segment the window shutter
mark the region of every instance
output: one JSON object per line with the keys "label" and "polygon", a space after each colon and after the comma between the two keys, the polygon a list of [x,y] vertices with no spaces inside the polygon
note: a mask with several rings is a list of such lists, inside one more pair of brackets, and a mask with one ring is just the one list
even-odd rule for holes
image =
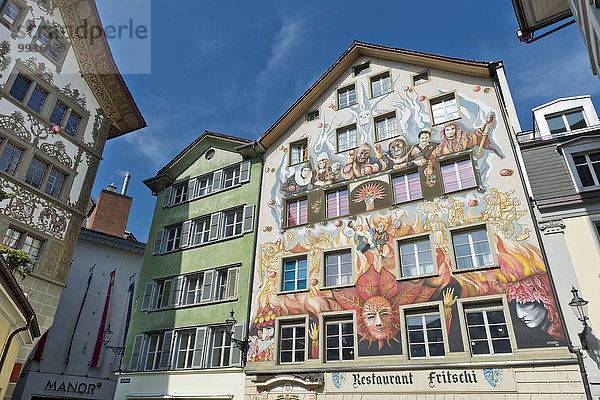
{"label": "window shutter", "polygon": [[250,175],[251,163],[250,161],[246,161],[241,163],[240,168],[240,183],[250,182]]}
{"label": "window shutter", "polygon": [[146,283],[140,311],[147,311],[150,305],[150,300],[151,300],[154,284],[153,282],[149,282],[147,283]]}
{"label": "window shutter", "polygon": [[133,345],[132,350],[131,358],[130,359],[129,370],[132,371],[138,370],[139,366],[140,356],[144,337],[143,333],[135,336]]}
{"label": "window shutter", "polygon": [[187,189],[187,199],[190,200],[194,199],[196,197],[195,194],[195,190],[197,181],[195,177],[194,179],[190,179],[188,182]]}
{"label": "window shutter", "polygon": [[172,292],[170,302],[170,306],[175,306],[179,305],[180,300],[180,296],[182,288],[183,280],[183,276],[178,276],[174,278],[174,279]]}
{"label": "window shutter", "polygon": [[207,301],[211,301],[212,299],[213,284],[215,272],[214,270],[210,270],[205,272],[203,278],[203,283],[201,301],[203,302]]}
{"label": "window shutter", "polygon": [[155,255],[161,253],[162,247],[162,242],[164,229],[159,229],[156,233],[154,245],[152,255]]}
{"label": "window shutter", "polygon": [[227,272],[226,295],[225,294],[226,299],[233,299],[237,297],[238,277],[239,272],[239,268],[235,267],[236,268],[229,268]]}
{"label": "window shutter", "polygon": [[190,237],[190,233],[192,221],[187,220],[182,225],[181,241],[180,248],[184,248],[188,246]]}
{"label": "window shutter", "polygon": [[201,327],[196,329],[196,334],[194,350],[192,365],[193,368],[201,368],[203,365],[204,351],[207,328],[205,327]]}
{"label": "window shutter", "polygon": [[215,213],[211,215],[210,223],[209,236],[209,240],[217,240],[219,237],[219,230],[221,218],[221,213]]}
{"label": "window shutter", "polygon": [[214,172],[213,177],[212,192],[215,192],[220,190],[221,188],[221,184],[223,172],[223,170],[219,170]]}
{"label": "window shutter", "polygon": [[[231,361],[230,365],[235,366],[241,366],[242,352],[232,340],[231,347]],[[234,338],[239,340],[243,340],[244,330],[244,324],[236,324],[233,329],[234,333]]]}
{"label": "window shutter", "polygon": [[173,286],[173,279],[169,279],[164,281],[163,286],[163,295],[161,300],[161,304],[159,305],[161,308],[168,307],[170,303],[172,284]]}
{"label": "window shutter", "polygon": [[243,233],[253,232],[254,205],[252,204],[250,205],[245,205],[243,211]]}
{"label": "window shutter", "polygon": [[170,365],[171,353],[171,349],[173,340],[173,331],[169,330],[164,333],[164,337],[162,351],[160,360],[159,365],[159,369],[168,369]]}
{"label": "window shutter", "polygon": [[167,187],[165,190],[162,204],[162,208],[164,208],[170,205],[171,201],[171,197],[172,187]]}

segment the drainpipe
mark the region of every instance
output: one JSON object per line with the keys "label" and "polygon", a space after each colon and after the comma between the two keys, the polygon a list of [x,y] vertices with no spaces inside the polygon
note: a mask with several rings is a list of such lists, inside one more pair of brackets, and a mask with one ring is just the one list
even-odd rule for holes
{"label": "drainpipe", "polygon": [[[557,302],[557,311],[562,322],[565,323],[565,319],[560,305],[558,301],[558,297],[557,292],[552,275],[550,266],[541,235],[538,228],[538,221],[530,200],[526,202],[535,227],[534,231],[539,244],[542,257],[546,266],[546,271],[549,277],[551,288]],[[580,350],[573,347],[568,330],[564,325],[565,338],[566,336],[568,350],[572,353],[576,355],[585,393],[586,399],[592,400],[591,389],[590,391],[589,382],[582,355]],[[511,130],[507,115],[506,107],[502,93],[499,80],[496,71],[497,68],[503,68],[502,62],[491,62],[490,68],[498,102],[501,107],[503,120],[509,131]],[[520,179],[523,187],[527,187],[525,182],[523,173],[513,138],[512,132],[509,132],[509,139],[515,160]]]}
{"label": "drainpipe", "polygon": [[12,341],[15,336],[19,333],[24,331],[29,330],[31,324],[35,316],[36,315],[31,315],[28,321],[27,322],[26,326],[19,328],[12,332],[8,337],[2,353],[2,355],[0,359],[0,369],[1,371],[3,367]]}
{"label": "drainpipe", "polygon": [[256,214],[255,218],[254,235],[253,242],[252,257],[249,286],[246,322],[245,343],[246,348],[243,354],[242,367],[244,367],[246,363],[247,352],[248,348],[252,302],[252,298],[254,279],[256,260],[257,256],[256,255],[258,236],[259,218],[259,214],[262,190],[262,186],[264,162],[264,148],[256,140],[252,144],[253,149],[259,146],[259,151],[263,152],[260,156],[260,162],[261,166],[260,170],[257,201],[255,209]]}

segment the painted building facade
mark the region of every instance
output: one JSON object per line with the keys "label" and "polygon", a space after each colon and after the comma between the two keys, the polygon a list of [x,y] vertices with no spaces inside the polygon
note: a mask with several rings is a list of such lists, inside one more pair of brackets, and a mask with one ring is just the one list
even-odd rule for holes
{"label": "painted building facade", "polygon": [[[111,188],[103,190],[94,206],[86,227],[81,229],[74,253],[73,258],[58,305],[54,324],[41,338],[33,354],[24,367],[11,399],[27,400],[36,398],[77,399],[83,398],[103,400],[112,400],[117,382],[115,372],[119,369],[122,353],[112,351],[103,345],[103,332],[109,327],[113,334],[109,346],[124,347],[129,319],[133,305],[133,298],[146,244],[136,240],[125,230],[132,198],[123,193],[112,192]],[[104,214],[111,215],[113,220],[108,223],[100,216]],[[120,230],[114,229],[118,225]]]}
{"label": "painted building facade", "polygon": [[205,132],[145,184],[158,196],[149,236],[151,240],[145,252],[122,368],[127,372],[120,374],[114,399],[182,397],[188,398],[243,399],[244,375],[241,368],[242,352],[225,331],[225,321],[233,310],[237,323],[233,328],[235,340],[243,340],[246,334],[244,330],[248,317],[248,300],[252,267],[256,208],[261,170],[260,152],[256,142],[223,134]]}
{"label": "painted building facade", "polygon": [[[42,333],[51,326],[86,209],[87,204],[106,140],[144,127],[145,123],[115,64],[104,36],[91,38],[86,29],[102,29],[95,3],[91,0],[69,1],[48,1],[4,0],[0,6],[0,190],[17,195],[0,203],[0,236],[3,243],[11,247],[25,250],[35,262],[30,276],[19,281],[37,314]],[[18,355],[17,363],[22,366],[32,348],[27,346]]]}
{"label": "painted building facade", "polygon": [[547,268],[542,258],[513,146],[515,132],[521,132],[501,63],[476,62],[355,42],[258,141],[265,149],[249,338],[246,399],[353,399],[382,394],[394,399],[423,398],[434,395],[460,399],[539,397],[581,398],[584,393],[576,357],[571,353]]}
{"label": "painted building facade", "polygon": [[585,356],[585,365],[592,393],[597,398],[600,394],[600,362],[597,356],[599,345],[596,335],[600,322],[597,304],[600,304],[600,298],[597,288],[599,282],[600,244],[598,227],[600,223],[600,181],[596,166],[600,151],[600,123],[589,95],[558,99],[533,109],[535,123],[534,130],[519,134],[519,145],[528,179],[530,194],[534,205],[539,228],[549,263],[552,269],[558,296],[573,343],[576,347],[583,347],[578,336],[583,330],[583,326],[569,305],[573,295],[570,290],[574,287],[579,290],[579,295],[589,301],[589,327],[586,333],[588,349],[581,350]]}

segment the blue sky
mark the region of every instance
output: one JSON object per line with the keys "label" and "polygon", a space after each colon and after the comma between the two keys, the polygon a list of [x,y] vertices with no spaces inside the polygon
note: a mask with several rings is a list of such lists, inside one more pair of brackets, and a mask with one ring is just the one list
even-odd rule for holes
{"label": "blue sky", "polygon": [[523,130],[532,129],[531,109],[558,97],[591,94],[596,107],[600,102],[600,80],[591,74],[586,48],[575,24],[532,44],[520,43],[516,36],[517,23],[510,0],[494,1],[471,0],[456,2],[439,1],[429,2],[426,11],[415,3],[380,1],[363,2],[303,1],[236,1],[182,0],[168,4],[152,0],[104,0],[97,3],[104,26],[128,23],[131,18],[134,26],[145,25],[149,34],[144,38],[119,37],[110,40],[113,55],[148,125],[145,129],[108,141],[92,193],[96,198],[101,189],[114,182],[121,188],[124,172],[129,171],[132,177],[128,192],[134,199],[127,227],[142,241],[147,239],[156,199],[141,181],[152,176],[166,163],[205,130],[209,130],[254,139],[264,132],[355,40],[479,61],[504,61],[509,84]]}

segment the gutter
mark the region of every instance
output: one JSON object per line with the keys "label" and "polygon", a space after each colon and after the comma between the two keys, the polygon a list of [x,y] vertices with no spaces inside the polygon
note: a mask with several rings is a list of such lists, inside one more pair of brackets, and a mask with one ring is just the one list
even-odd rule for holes
{"label": "gutter", "polygon": [[26,326],[17,329],[11,333],[8,337],[3,350],[2,355],[0,359],[0,370],[2,370],[12,342],[13,338],[18,334],[24,331],[29,330],[35,318],[35,313],[29,317]]}
{"label": "gutter", "polygon": [[[507,127],[512,132],[509,132],[509,140],[515,160],[520,160],[514,141],[512,129],[509,123],[502,89],[496,71],[504,66],[499,62],[491,62],[490,68],[498,102],[501,107],[501,111],[504,122]],[[535,225],[534,230],[546,268],[553,294],[557,302],[557,310],[562,323],[566,322],[560,305],[558,301],[558,296],[544,244],[538,228],[539,224],[530,199],[527,204],[532,220]],[[580,350],[573,347],[567,327],[563,326],[568,349],[572,353],[576,355],[579,368],[585,392],[586,399],[592,400],[591,390],[582,355]],[[524,188],[528,188],[527,182],[525,182],[523,169],[520,162],[516,162],[516,167],[518,171],[521,182]]]}

